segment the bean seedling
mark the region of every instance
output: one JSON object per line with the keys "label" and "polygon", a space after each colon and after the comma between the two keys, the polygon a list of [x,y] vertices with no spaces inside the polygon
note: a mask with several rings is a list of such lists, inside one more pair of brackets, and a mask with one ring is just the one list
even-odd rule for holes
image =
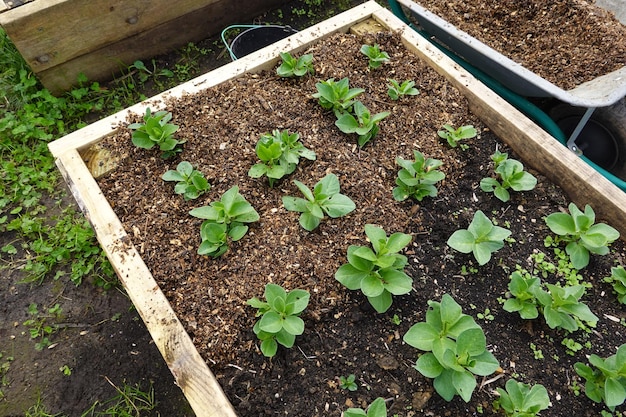
{"label": "bean seedling", "polygon": [[471,125],[465,125],[460,127],[456,129],[452,126],[448,124],[444,124],[442,129],[437,132],[441,138],[446,140],[449,145],[454,148],[458,146],[463,150],[469,149],[468,145],[460,143],[460,141],[466,139],[470,139],[476,137],[477,133],[476,129]]}
{"label": "bean seedling", "polygon": [[612,412],[626,400],[626,344],[622,344],[617,350],[616,354],[608,357],[604,359],[594,354],[590,355],[588,359],[590,366],[581,362],[577,362],[574,366],[576,373],[586,380],[585,387],[585,395],[596,403],[604,403]]}
{"label": "bean seedling", "polygon": [[202,241],[198,249],[198,254],[203,255],[209,255],[213,257],[218,257],[225,253],[228,249],[228,238],[233,241],[238,241],[248,232],[248,226],[244,224],[258,221],[260,217],[256,211],[248,201],[240,194],[237,186],[234,186],[223,194],[220,201],[213,201],[210,205],[192,209],[189,214],[198,218],[205,219],[201,226],[200,231]]}
{"label": "bean seedling", "polygon": [[393,101],[398,100],[404,96],[414,96],[419,94],[419,90],[414,87],[415,82],[411,80],[407,80],[401,83],[393,79],[389,79],[388,90],[388,95]]}
{"label": "bean seedling", "polygon": [[348,263],[341,266],[335,273],[335,278],[350,290],[361,290],[375,310],[380,313],[387,311],[392,303],[392,295],[402,295],[411,292],[413,280],[404,271],[407,261],[407,257],[398,253],[411,242],[411,236],[403,233],[394,233],[388,237],[383,229],[368,223],[365,227],[365,232],[372,245],[373,250],[369,247],[350,245],[347,252]]}
{"label": "bean seedling", "polygon": [[339,118],[345,113],[351,113],[354,99],[365,91],[363,88],[349,88],[349,79],[346,77],[337,82],[332,78],[315,84],[317,91],[312,96],[317,99],[322,108],[333,111],[336,117]]}
{"label": "bean seedling", "polygon": [[287,196],[283,196],[282,199],[285,209],[302,213],[299,219],[299,223],[305,230],[312,231],[318,227],[325,214],[332,218],[342,217],[353,211],[356,207],[353,201],[348,197],[340,193],[340,186],[338,177],[333,174],[327,174],[323,179],[316,183],[312,192],[305,184],[295,180],[293,182],[306,198]]}
{"label": "bean seedling", "polygon": [[305,54],[296,59],[288,52],[281,52],[280,55],[282,61],[281,65],[277,69],[277,74],[281,77],[301,77],[310,74],[316,73],[312,64],[313,60],[313,54]]}
{"label": "bean seedling", "polygon": [[622,265],[617,267],[611,267],[611,276],[604,278],[604,281],[611,284],[613,288],[613,290],[617,295],[618,301],[622,304],[626,304],[626,270]]}
{"label": "bean seedling", "polygon": [[343,417],[387,417],[387,409],[385,400],[381,397],[378,397],[364,410],[360,408],[349,408],[343,412]]}
{"label": "bean seedling", "polygon": [[308,304],[310,296],[309,292],[300,289],[296,289],[288,292],[279,285],[270,283],[265,286],[264,296],[267,301],[261,301],[255,297],[247,301],[248,305],[258,309],[255,317],[261,317],[254,325],[253,330],[261,342],[260,348],[265,357],[272,357],[277,353],[278,343],[290,349],[294,345],[296,336],[301,335],[305,329],[304,321],[298,316],[304,311]]}
{"label": "bean seedling", "polygon": [[471,316],[462,313],[462,308],[450,295],[444,294],[440,302],[428,301],[429,308],[426,314],[426,321],[414,324],[404,336],[403,340],[411,346],[427,352],[418,358],[415,367],[422,375],[428,378],[434,378],[433,384],[437,393],[447,401],[451,401],[456,394],[468,403],[477,384],[475,375],[484,376],[490,375],[500,367],[496,358],[486,348],[486,338],[482,329]]}
{"label": "bean seedling", "polygon": [[502,409],[507,417],[533,417],[539,415],[539,412],[546,409],[550,406],[550,401],[547,390],[543,385],[537,384],[532,386],[517,381],[513,379],[508,379],[505,385],[505,389],[497,388],[500,397],[494,401],[494,408],[497,410]]}
{"label": "bean seedling", "polygon": [[360,52],[369,58],[368,65],[368,69],[376,69],[380,67],[384,63],[389,62],[390,58],[387,52],[381,51],[378,44],[370,45],[365,44],[360,48]]}
{"label": "bean seedling", "polygon": [[450,237],[447,242],[449,246],[458,251],[464,253],[472,253],[479,265],[485,265],[491,258],[491,254],[504,246],[504,240],[512,233],[508,230],[494,225],[482,211],[478,210],[474,215],[473,219],[468,228],[455,231]]}
{"label": "bean seedling", "polygon": [[[492,160],[494,160],[496,177],[500,177],[500,181],[496,178],[489,177],[481,179],[480,184],[481,191],[489,192],[493,192],[498,199],[504,202],[508,202],[510,198],[509,188],[515,191],[528,191],[533,189],[537,183],[537,178],[525,171],[522,163],[514,159],[509,159],[506,154],[498,152],[492,156]],[[504,154],[504,158],[499,158]]]}
{"label": "bean seedling", "polygon": [[195,199],[209,190],[210,186],[203,174],[199,171],[194,169],[191,163],[187,161],[182,161],[177,165],[176,170],[167,170],[162,176],[163,181],[173,181],[177,182],[174,189],[176,194],[182,194],[185,200]]}
{"label": "bean seedling", "polygon": [[393,196],[396,201],[403,201],[410,197],[420,201],[425,197],[435,197],[438,191],[435,184],[445,178],[445,174],[437,169],[443,164],[440,160],[429,158],[426,159],[420,151],[413,150],[415,161],[406,160],[400,157],[396,157],[396,162],[402,169],[397,173],[396,184],[398,186],[393,189]]}
{"label": "bean seedling", "polygon": [[179,126],[168,123],[172,118],[172,113],[165,111],[157,111],[154,115],[148,107],[143,118],[144,123],[132,123],[127,127],[135,132],[132,133],[132,143],[137,147],[149,150],[158,145],[160,150],[163,151],[161,157],[165,159],[183,151],[181,146],[185,141],[176,139],[173,134],[178,130]]}
{"label": "bean seedling", "polygon": [[345,113],[336,120],[335,124],[343,133],[356,133],[358,137],[357,141],[359,146],[362,147],[377,135],[379,128],[378,123],[388,116],[391,112],[380,112],[372,115],[365,105],[359,101],[354,101],[353,108],[354,115],[350,113]]}
{"label": "bean seedling", "polygon": [[308,149],[300,142],[298,133],[291,133],[287,130],[282,131],[274,129],[272,133],[266,133],[262,135],[256,145],[256,153],[258,157],[262,162],[254,165],[249,170],[248,175],[253,178],[258,178],[264,175],[268,177],[270,187],[273,187],[274,182],[278,179],[290,174],[295,170],[301,156],[310,160],[316,160],[316,153]]}
{"label": "bean seedling", "polygon": [[547,291],[543,289],[538,277],[526,276],[519,271],[515,271],[511,274],[508,288],[511,296],[503,305],[504,310],[510,312],[518,312],[523,319],[533,319],[537,317],[540,310],[543,314],[544,318],[550,328],[561,328],[570,332],[574,332],[583,326],[584,321],[591,326],[595,326],[599,318],[591,312],[588,306],[579,300],[585,294],[585,287],[581,285],[573,285],[562,287],[552,284],[545,284]]}
{"label": "bean seedling", "polygon": [[618,231],[609,225],[602,223],[595,224],[595,214],[591,206],[586,205],[583,213],[574,203],[570,203],[568,207],[570,214],[564,213],[553,213],[546,217],[545,221],[551,231],[557,235],[557,240],[562,241],[567,243],[565,250],[570,257],[573,266],[577,269],[585,268],[589,264],[590,253],[601,255],[606,255],[609,251],[608,245],[609,245],[621,236]]}

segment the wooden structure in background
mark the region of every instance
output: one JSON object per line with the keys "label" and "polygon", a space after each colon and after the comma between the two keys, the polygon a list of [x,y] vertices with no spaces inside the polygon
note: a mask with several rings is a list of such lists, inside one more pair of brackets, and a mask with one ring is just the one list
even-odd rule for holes
{"label": "wooden structure in background", "polygon": [[173,2],[168,0],[36,0],[11,9],[7,8],[4,2],[0,2],[0,24],[46,88],[56,94],[69,89],[76,81],[79,73],[85,73],[90,80],[108,80],[123,67],[139,59],[145,59],[169,52],[191,41],[198,41],[220,32],[224,27],[236,23],[245,23],[267,10],[279,6],[287,0],[246,0],[242,2],[230,0],[181,0]]}
{"label": "wooden structure in background", "polygon": [[[579,206],[591,202],[599,217],[609,222],[626,237],[626,195],[513,107],[456,64],[388,11],[374,1],[370,1],[254,53],[217,69],[205,75],[86,127],[54,142],[49,145],[57,164],[79,205],[92,225],[101,244],[179,385],[198,417],[231,417],[236,414],[207,365],[200,355],[140,256],[131,239],[102,193],[81,156],[126,121],[129,114],[143,115],[147,106],[153,109],[163,108],[165,97],[175,97],[209,88],[247,72],[255,72],[275,66],[279,59],[279,52],[288,51],[298,54],[320,39],[339,31],[362,30],[366,27],[379,27],[399,32],[406,47],[444,76],[468,99],[474,113],[479,117],[530,166],[541,172],[563,188]],[[375,25],[362,25],[369,19],[374,19]]]}

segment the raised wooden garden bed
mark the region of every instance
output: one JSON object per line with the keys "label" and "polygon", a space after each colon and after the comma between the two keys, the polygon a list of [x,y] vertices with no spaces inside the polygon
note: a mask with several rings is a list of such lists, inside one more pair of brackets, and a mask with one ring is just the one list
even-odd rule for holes
{"label": "raised wooden garden bed", "polygon": [[131,0],[120,1],[98,0],[36,0],[11,9],[0,7],[0,24],[46,88],[55,93],[65,91],[75,84],[79,73],[85,73],[90,80],[107,80],[137,59],[144,59],[168,52],[191,41],[197,41],[217,33],[230,24],[245,23],[262,12],[278,6],[284,0],[247,0],[245,8],[230,0],[188,0],[176,3],[174,8],[171,2],[160,0],[149,1]]}
{"label": "raised wooden garden bed", "polygon": [[561,186],[578,205],[592,204],[598,216],[626,235],[626,195],[495,94],[443,55],[425,40],[408,28],[387,10],[370,1],[288,38],[147,101],[134,106],[82,129],[50,144],[50,148],[60,169],[79,205],[93,226],[100,242],[174,376],[198,416],[234,416],[235,412],[205,361],[201,356],[142,258],[141,249],[133,245],[133,237],[141,231],[126,230],[106,199],[84,160],[87,154],[92,161],[95,147],[130,119],[142,117],[147,107],[154,109],[165,107],[166,100],[201,91],[238,77],[245,73],[253,73],[276,66],[281,51],[301,52],[334,33],[362,30],[362,22],[369,21],[367,25],[399,32],[405,47],[442,75],[467,98],[473,112],[527,164]]}

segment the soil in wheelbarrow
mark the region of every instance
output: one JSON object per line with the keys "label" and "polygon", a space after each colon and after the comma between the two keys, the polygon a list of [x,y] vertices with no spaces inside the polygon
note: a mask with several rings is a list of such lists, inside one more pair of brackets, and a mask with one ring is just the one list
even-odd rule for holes
{"label": "soil in wheelbarrow", "polygon": [[565,90],[571,89],[585,82],[618,69],[626,65],[626,27],[610,12],[595,5],[593,1],[579,0],[477,0],[460,1],[439,0],[419,0],[418,3],[457,27],[540,76]]}
{"label": "soil in wheelbarrow", "polygon": [[[445,416],[498,415],[492,408],[495,387],[502,387],[509,378],[546,387],[553,405],[542,416],[597,416],[602,407],[587,399],[572,365],[592,352],[606,358],[624,341],[624,310],[603,278],[626,257],[623,241],[614,242],[610,255],[593,257],[589,266],[580,272],[545,273],[544,281],[564,285],[578,279],[589,287],[583,299],[599,318],[597,327],[571,334],[549,328],[543,319],[525,320],[502,309],[510,273],[520,267],[540,275],[538,264],[560,264],[553,249],[544,247],[544,237],[551,235],[542,218],[567,207],[568,196],[535,171],[539,183],[534,190],[515,194],[505,203],[479,189],[479,179],[492,175],[491,153],[508,149],[468,108],[467,102],[453,86],[407,51],[395,35],[383,33],[366,39],[353,35],[337,34],[305,51],[314,54],[316,75],[299,79],[281,79],[272,71],[242,77],[197,94],[170,102],[168,108],[179,127],[178,137],[187,139],[182,153],[174,160],[161,160],[159,152],[137,149],[131,143],[131,132],[124,127],[103,143],[122,158],[119,167],[98,182],[164,293],[241,417],[284,415],[301,417],[338,416],[349,407],[364,407],[378,397],[388,398],[389,416]],[[498,358],[502,371],[479,380],[470,404],[457,397],[447,403],[433,389],[433,383],[412,368],[420,352],[404,343],[403,336],[413,324],[424,320],[429,300],[439,301],[443,294],[450,294],[485,331],[489,350]],[[413,290],[407,295],[394,297],[392,308],[382,315],[375,312],[361,293],[347,290],[333,276],[345,261],[349,245],[369,246],[364,233],[365,224],[378,224],[388,233],[410,233],[413,242],[402,252],[408,257],[407,273],[413,278]],[[253,329],[256,313],[245,301],[262,295],[268,282],[309,291],[312,299],[302,315],[306,328],[292,349],[280,348],[272,359],[263,356]],[[232,243],[227,253],[216,259],[198,255],[200,220],[187,214],[191,209],[209,204],[235,185],[261,216],[242,240]],[[318,80],[349,78],[351,86],[367,90],[360,98],[372,112],[390,111],[374,141],[359,149],[353,136],[343,134],[335,127],[335,115],[322,109],[311,96]],[[285,211],[281,197],[301,195],[292,181],[297,180],[311,187],[329,172],[339,176],[341,191],[355,202],[357,208],[345,217],[325,220],[310,233],[298,225],[298,213]],[[257,161],[255,146],[260,134],[276,129],[298,132],[303,145],[317,153],[317,160],[301,162],[293,174],[270,188],[266,178],[252,179],[246,173]],[[442,161],[446,176],[436,197],[398,202],[391,197],[397,172],[396,158],[413,159],[414,149]],[[513,234],[487,265],[479,266],[471,255],[461,254],[445,244],[455,229],[466,228],[478,209]],[[211,191],[197,200],[186,201],[160,176],[183,160],[189,161],[211,181]],[[466,142],[468,149],[452,148],[436,135],[444,123],[476,126],[479,136]],[[368,70],[367,60],[359,51],[361,44],[377,42],[392,59],[380,69]],[[393,102],[387,95],[388,78],[415,81],[420,94]],[[355,392],[340,387],[340,377],[355,375]],[[584,347],[570,354],[561,342],[568,337]]]}

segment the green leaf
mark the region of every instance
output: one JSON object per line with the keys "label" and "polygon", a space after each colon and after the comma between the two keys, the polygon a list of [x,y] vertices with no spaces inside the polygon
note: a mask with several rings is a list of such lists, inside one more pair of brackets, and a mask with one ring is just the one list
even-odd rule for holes
{"label": "green leaf", "polygon": [[383,313],[387,311],[392,304],[392,298],[391,294],[387,291],[383,291],[381,294],[375,297],[367,297],[369,302],[375,310],[379,313]]}
{"label": "green leaf", "polygon": [[292,314],[298,314],[305,310],[308,305],[310,299],[310,295],[308,291],[296,289],[291,291],[287,295],[286,300],[287,304],[293,304],[293,310]]}
{"label": "green leaf", "polygon": [[574,221],[571,216],[565,213],[553,213],[545,218],[546,223],[552,232],[562,236],[570,234],[576,234],[576,227]]}
{"label": "green leaf", "polygon": [[261,163],[257,163],[250,168],[248,172],[248,176],[252,178],[259,178],[266,174],[268,169],[268,168],[265,164]]}
{"label": "green leaf", "polygon": [[451,377],[452,383],[456,391],[467,404],[470,400],[473,392],[476,386],[476,380],[474,376],[470,372],[464,371],[460,372],[456,371],[453,371]]}
{"label": "green leaf", "polygon": [[308,231],[312,231],[318,227],[320,223],[320,218],[310,213],[306,212],[302,213],[299,219],[299,223],[304,229]]}
{"label": "green leaf", "polygon": [[268,357],[272,357],[276,354],[278,347],[276,340],[273,338],[269,338],[271,339],[266,339],[262,341],[260,348],[264,356]]}
{"label": "green leaf", "polygon": [[452,380],[452,375],[453,371],[444,369],[440,375],[433,380],[433,385],[437,393],[445,400],[449,402],[453,399],[457,392]]}
{"label": "green leaf", "polygon": [[274,311],[268,311],[263,315],[259,321],[259,328],[264,331],[270,333],[278,333],[283,327],[283,319],[279,314]]}
{"label": "green leaf", "polygon": [[350,264],[343,264],[335,273],[335,279],[345,286],[348,289],[353,291],[361,289],[361,281],[370,274],[368,272],[360,271]]}
{"label": "green leaf", "polygon": [[375,297],[380,295],[385,289],[382,281],[377,275],[373,274],[368,274],[361,282],[361,289],[364,295],[368,297]]}
{"label": "green leaf", "polygon": [[385,290],[389,291],[392,295],[402,295],[407,294],[411,291],[413,282],[411,278],[406,274],[404,272],[393,269],[388,269],[386,270],[382,270],[379,272],[383,280]]}
{"label": "green leaf", "polygon": [[305,328],[304,322],[301,318],[296,316],[291,315],[284,318],[283,326],[284,330],[293,335],[301,335],[304,331],[304,326]]}
{"label": "green leaf", "polygon": [[323,203],[322,209],[332,218],[341,217],[353,211],[356,207],[354,202],[348,197],[342,194],[335,194]]}
{"label": "green leaf", "polygon": [[445,370],[433,354],[429,352],[420,356],[417,361],[415,367],[422,375],[428,378],[435,378],[439,376]]}
{"label": "green leaf", "polygon": [[367,417],[387,417],[387,411],[386,404],[384,398],[378,397],[369,405],[367,413]]}
{"label": "green leaf", "polygon": [[424,351],[431,351],[432,347],[433,341],[439,339],[440,335],[438,330],[429,323],[425,322],[420,322],[413,325],[406,333],[403,338],[404,341],[411,346]]}
{"label": "green leaf", "polygon": [[472,356],[478,355],[484,352],[486,348],[486,338],[482,329],[473,328],[465,331],[459,334],[457,338],[457,354],[461,355],[462,354],[466,353]]}
{"label": "green leaf", "polygon": [[301,213],[307,211],[307,200],[298,197],[284,196],[282,198],[283,205],[286,210],[290,211],[301,212]]}
{"label": "green leaf", "polygon": [[473,251],[475,239],[473,234],[470,231],[463,229],[454,232],[447,241],[448,246],[462,253],[469,253]]}

